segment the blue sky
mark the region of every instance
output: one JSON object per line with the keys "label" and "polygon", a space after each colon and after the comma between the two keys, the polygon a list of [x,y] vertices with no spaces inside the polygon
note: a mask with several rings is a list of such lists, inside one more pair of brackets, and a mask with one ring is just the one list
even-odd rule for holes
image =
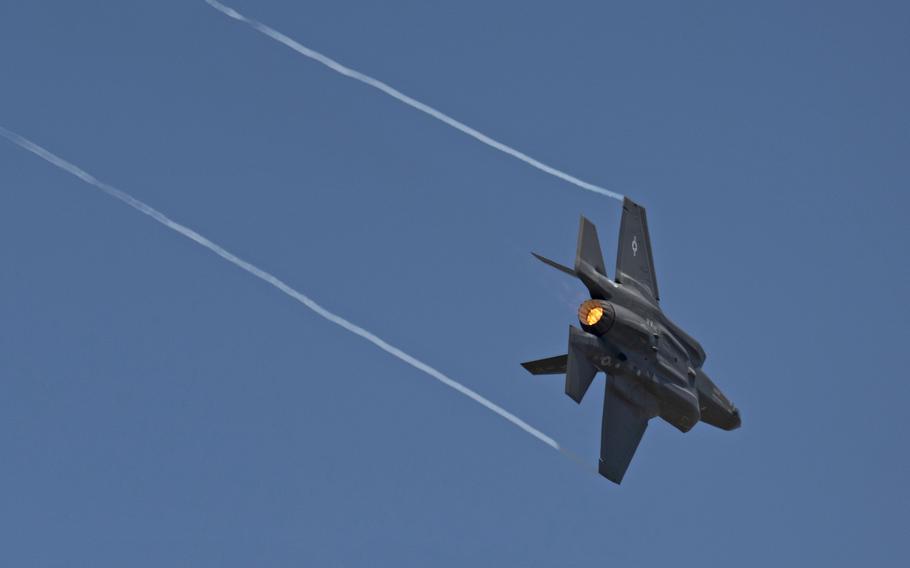
{"label": "blue sky", "polygon": [[[278,291],[11,144],[0,144],[0,521],[2,564],[23,566],[578,565],[610,561],[636,565],[899,564],[910,505],[906,371],[902,362],[908,313],[908,196],[910,11],[901,3],[595,3],[257,2],[237,0],[232,6],[553,166],[647,205],[663,307],[708,350],[707,371],[743,411],[743,428],[731,434],[700,425],[686,435],[653,421],[622,486],[594,477],[499,417],[308,311]],[[564,396],[560,377],[529,377],[517,363],[562,352],[583,287],[533,260],[530,250],[570,262],[579,213],[594,219],[612,267],[619,204],[541,173],[358,83],[345,79],[217,13],[201,2],[22,2],[0,7],[0,122],[152,205],[507,408],[594,463],[598,447],[601,379],[580,407]]]}

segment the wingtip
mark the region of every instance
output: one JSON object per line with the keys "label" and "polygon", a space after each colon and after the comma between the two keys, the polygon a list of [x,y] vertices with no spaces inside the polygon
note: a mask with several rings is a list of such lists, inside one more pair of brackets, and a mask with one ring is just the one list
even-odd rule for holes
{"label": "wingtip", "polygon": [[645,207],[628,197],[624,195],[623,202],[623,207],[627,209],[632,208],[643,210],[645,210]]}
{"label": "wingtip", "polygon": [[574,269],[564,266],[535,252],[530,253],[538,260],[549,266],[550,266],[560,271],[572,276],[577,276]]}
{"label": "wingtip", "polygon": [[585,215],[581,214],[580,216],[579,223],[579,227],[583,227],[587,225],[592,226],[594,226],[596,231],[596,227],[593,222],[588,218]]}
{"label": "wingtip", "polygon": [[531,254],[535,259],[546,264],[550,265],[550,263],[549,259],[540,254],[536,252],[532,251]]}
{"label": "wingtip", "polygon": [[598,464],[598,473],[608,480],[620,486],[625,474],[625,471],[620,472],[611,467],[602,460],[600,460]]}

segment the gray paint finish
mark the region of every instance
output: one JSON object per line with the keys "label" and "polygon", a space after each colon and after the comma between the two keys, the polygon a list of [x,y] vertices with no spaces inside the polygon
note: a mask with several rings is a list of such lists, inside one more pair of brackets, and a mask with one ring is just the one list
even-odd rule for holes
{"label": "gray paint finish", "polygon": [[580,279],[588,289],[592,299],[583,303],[579,311],[581,329],[570,325],[567,355],[532,361],[521,364],[532,374],[566,374],[565,393],[579,404],[598,371],[606,373],[599,473],[616,484],[621,482],[651,418],[658,417],[685,433],[700,421],[728,431],[741,426],[739,411],[723,394],[702,369],[706,355],[700,344],[670,320],[661,310],[645,209],[625,197],[619,236],[615,281],[608,278],[595,226],[585,218],[581,218],[574,268],[568,268],[534,253],[535,257],[550,266]]}

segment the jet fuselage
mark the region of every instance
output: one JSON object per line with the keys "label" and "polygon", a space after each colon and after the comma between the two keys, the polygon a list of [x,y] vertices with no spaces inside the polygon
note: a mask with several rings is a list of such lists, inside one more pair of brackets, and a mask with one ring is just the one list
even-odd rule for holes
{"label": "jet fuselage", "polygon": [[614,280],[608,277],[594,225],[582,216],[574,266],[570,268],[536,254],[539,260],[581,280],[592,297],[580,305],[578,315],[581,330],[570,325],[568,354],[522,363],[533,374],[566,373],[565,393],[579,404],[599,370],[607,374],[602,427],[600,473],[614,482],[620,482],[650,419],[658,416],[685,433],[700,421],[730,431],[740,426],[739,412],[702,370],[706,356],[701,344],[664,315],[660,305],[645,209],[627,198],[624,202]]}

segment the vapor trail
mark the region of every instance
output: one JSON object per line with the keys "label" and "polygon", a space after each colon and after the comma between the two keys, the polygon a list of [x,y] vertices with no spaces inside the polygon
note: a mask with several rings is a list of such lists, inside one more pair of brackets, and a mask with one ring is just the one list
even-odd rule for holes
{"label": "vapor trail", "polygon": [[328,310],[271,274],[242,259],[189,228],[171,219],[159,211],[123,191],[101,181],[82,169],[12,131],[0,126],[0,135],[50,163],[126,204],[207,249],[236,266],[271,285],[302,304],[323,318],[368,341],[383,350],[497,414],[549,446],[577,460],[571,453],[561,448],[556,441],[496,404],[469,388],[450,378],[441,372],[392,345],[365,329]]}
{"label": "vapor trail", "polygon": [[466,134],[487,145],[516,158],[540,170],[584,189],[622,201],[623,195],[580,179],[558,169],[543,163],[511,147],[488,136],[438,110],[407,95],[379,80],[343,65],[325,55],[303,45],[293,39],[262,23],[244,16],[235,10],[215,0],[204,0],[212,7],[231,18],[247,24],[263,34],[301,54],[316,61],[341,74],[375,88],[396,99]]}

